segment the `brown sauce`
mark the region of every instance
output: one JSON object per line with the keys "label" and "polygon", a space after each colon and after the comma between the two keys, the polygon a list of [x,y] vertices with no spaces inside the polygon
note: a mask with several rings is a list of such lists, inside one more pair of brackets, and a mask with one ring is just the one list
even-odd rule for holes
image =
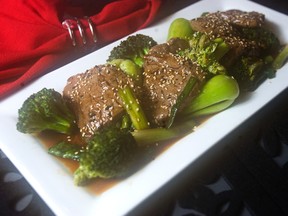
{"label": "brown sauce", "polygon": [[[46,131],[41,133],[36,136],[39,140],[44,146],[47,150],[51,147],[58,143],[62,141],[67,141],[71,138],[66,136],[68,135],[64,135],[50,131]],[[64,164],[67,169],[72,173],[78,168],[78,162],[73,160],[66,159],[58,157],[57,156],[57,160],[58,160],[63,164]],[[74,142],[77,143],[81,143],[79,142]],[[77,136],[72,136],[75,137]]]}
{"label": "brown sauce", "polygon": [[[149,147],[141,149],[143,152],[140,153],[141,159],[137,160],[137,164],[133,167],[132,174],[153,160],[160,154],[170,147],[176,140],[170,140],[169,142],[161,143],[149,146]],[[76,144],[84,145],[83,144],[80,137],[78,134],[71,136],[64,135],[57,133],[49,131],[45,131],[37,135],[36,137],[44,146],[47,150],[54,145],[62,141],[67,141]],[[99,179],[92,180],[88,185],[84,186],[89,192],[93,194],[98,195],[102,193],[117,184],[122,179]],[[55,157],[58,161],[63,164],[72,175],[79,165],[77,161]]]}
{"label": "brown sauce", "polygon": [[[139,170],[147,164],[155,159],[159,155],[165,151],[177,141],[180,137],[165,142],[161,142],[153,145],[149,145],[149,147],[145,147],[141,148],[140,154],[135,165],[131,171],[131,175],[132,174]],[[81,135],[76,133],[70,136],[65,135],[57,133],[50,131],[46,131],[37,135],[37,139],[42,143],[47,150],[53,146],[61,141],[65,141],[70,142],[74,144],[85,145],[82,140]],[[85,186],[83,187],[90,193],[97,195],[99,195],[104,192],[118,183],[122,179],[103,179],[97,178],[99,179],[95,179]],[[58,157],[54,158],[63,164],[72,175],[79,166],[79,162],[72,160]],[[207,116],[203,117],[197,119],[196,122],[197,126],[202,125],[211,117]]]}
{"label": "brown sauce", "polygon": [[[132,174],[139,170],[147,164],[155,159],[159,155],[164,152],[178,140],[182,137],[177,137],[179,138],[172,139],[168,141],[150,145],[141,149],[139,160],[136,161],[135,167],[132,168],[131,173]],[[49,131],[45,131],[37,135],[37,137],[42,144],[48,149],[61,141],[66,141],[70,142],[74,144],[84,145],[82,140],[80,134],[76,134],[69,136]],[[96,195],[99,195],[107,190],[111,188],[123,179],[102,179],[98,178],[100,179],[95,179],[85,186],[83,187],[89,192]],[[79,166],[79,164],[77,161],[55,157],[59,162],[63,164],[72,175]],[[207,121],[211,117],[207,116],[196,119],[196,123],[197,127]]]}
{"label": "brown sauce", "polygon": [[[159,155],[165,151],[177,141],[182,137],[177,137],[179,138],[172,139],[168,141],[155,144],[145,147],[141,148],[141,151],[139,157],[136,162],[135,167],[132,168],[131,173],[132,174],[139,170],[147,164],[153,160]],[[38,140],[48,149],[61,141],[65,141],[70,142],[74,144],[85,145],[82,139],[80,134],[76,133],[70,136],[65,135],[57,133],[50,131],[46,131],[37,135]],[[84,186],[87,190],[93,194],[98,195],[104,192],[123,179],[102,179],[98,178],[100,179],[95,179],[88,184],[89,185]],[[80,165],[77,161],[55,157],[59,162],[63,164],[72,175],[78,167]],[[207,121],[211,117],[207,116],[206,117],[202,117],[195,120],[197,127]]]}

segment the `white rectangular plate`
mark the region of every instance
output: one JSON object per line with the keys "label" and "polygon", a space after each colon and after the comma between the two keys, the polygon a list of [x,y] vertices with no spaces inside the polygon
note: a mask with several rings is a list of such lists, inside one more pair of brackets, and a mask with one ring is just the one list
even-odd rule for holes
{"label": "white rectangular plate", "polygon": [[[62,164],[49,155],[40,143],[31,136],[20,133],[16,130],[17,113],[23,102],[30,95],[45,87],[54,88],[61,93],[68,77],[77,73],[82,72],[98,64],[105,63],[110,51],[120,41],[118,41],[52,72],[39,79],[24,89],[0,102],[0,147],[33,187],[56,214],[69,216],[78,215],[122,215],[127,213],[184,169],[215,144],[285,89],[288,85],[288,64],[277,72],[276,78],[268,80],[241,102],[227,110],[214,116],[207,121],[193,133],[180,140],[135,174],[112,187],[100,195],[91,194],[86,190],[73,184],[73,177]],[[153,26],[138,32],[149,35],[159,42],[165,42],[169,26],[172,20],[179,17],[190,19],[198,16],[207,11],[211,12],[219,10],[238,9],[261,12],[265,14],[268,21],[277,25],[274,29],[282,42],[288,42],[287,16],[246,0],[203,0],[184,9],[166,18]]]}

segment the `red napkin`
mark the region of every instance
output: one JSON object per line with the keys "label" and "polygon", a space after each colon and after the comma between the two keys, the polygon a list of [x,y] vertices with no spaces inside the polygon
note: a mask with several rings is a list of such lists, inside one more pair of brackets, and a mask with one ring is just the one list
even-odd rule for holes
{"label": "red napkin", "polygon": [[[24,86],[33,79],[103,46],[146,26],[151,23],[160,7],[162,0],[136,0],[98,1],[92,0],[80,1],[48,0],[50,1],[36,0],[27,1],[23,0],[9,0],[2,4],[0,10],[0,23],[1,27],[0,36],[0,99],[5,97]],[[76,40],[76,46],[73,46],[68,30],[61,25],[64,20],[70,21]],[[84,46],[74,17],[78,18],[83,27],[84,32],[87,37],[87,42]],[[94,27],[97,37],[97,42],[94,43],[88,21],[85,16],[90,17]]]}

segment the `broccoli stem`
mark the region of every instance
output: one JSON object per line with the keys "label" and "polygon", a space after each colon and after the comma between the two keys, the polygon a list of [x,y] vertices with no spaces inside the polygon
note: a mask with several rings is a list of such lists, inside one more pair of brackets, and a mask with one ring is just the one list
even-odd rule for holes
{"label": "broccoli stem", "polygon": [[173,123],[176,116],[177,112],[181,106],[182,104],[186,99],[187,98],[194,87],[196,83],[196,78],[192,77],[190,77],[188,81],[180,95],[178,97],[175,104],[173,105],[171,109],[171,113],[167,124],[166,127],[169,128],[170,128]]}
{"label": "broccoli stem", "polygon": [[275,58],[272,64],[272,67],[276,69],[280,69],[284,64],[285,62],[288,58],[288,44],[286,45],[285,46]]}
{"label": "broccoli stem", "polygon": [[136,63],[134,64],[141,68],[143,67],[144,63],[143,56],[142,55],[140,56],[136,56],[133,58],[133,62]]}
{"label": "broccoli stem", "polygon": [[263,67],[264,63],[262,60],[263,59],[258,59],[260,60],[256,61],[249,66],[249,68],[248,72],[251,78],[251,81],[256,75],[256,74],[260,73]]}
{"label": "broccoli stem", "polygon": [[121,124],[120,128],[123,129],[130,129],[131,127],[131,123],[132,125],[130,116],[126,113],[122,118],[121,120]]}
{"label": "broccoli stem", "polygon": [[228,52],[230,48],[228,44],[224,42],[222,38],[217,38],[213,41],[216,42],[218,44],[216,49],[213,54],[214,54],[214,57],[216,61],[218,61]]}
{"label": "broccoli stem", "polygon": [[119,95],[121,99],[125,109],[129,115],[131,119],[133,126],[138,130],[149,128],[149,123],[144,112],[137,99],[134,95],[131,88],[127,86],[123,88],[118,90],[118,95]]}
{"label": "broccoli stem", "polygon": [[67,134],[72,134],[76,127],[75,126],[75,125],[68,122],[64,119],[59,118],[55,118],[55,122],[56,120],[57,122],[46,123],[46,125],[43,125],[43,130],[49,130],[56,131],[60,133]]}
{"label": "broccoli stem", "polygon": [[132,132],[131,132],[136,141],[139,147],[140,146],[141,147],[157,143],[158,142],[166,141],[175,138],[182,136],[191,132],[196,125],[195,121],[189,120],[187,121],[182,121],[176,124],[169,128],[153,128],[140,130],[136,130]]}
{"label": "broccoli stem", "polygon": [[129,76],[133,78],[139,85],[142,83],[142,69],[135,63],[132,60],[128,59],[114,59],[110,62],[107,63],[110,64],[111,64],[119,68],[125,73]]}

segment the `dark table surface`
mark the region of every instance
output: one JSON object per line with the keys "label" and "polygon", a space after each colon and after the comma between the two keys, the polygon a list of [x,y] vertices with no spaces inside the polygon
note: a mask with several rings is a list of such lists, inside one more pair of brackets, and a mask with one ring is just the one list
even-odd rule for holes
{"label": "dark table surface", "polygon": [[[195,162],[191,170],[186,170],[151,197],[132,212],[131,215],[161,215],[165,216],[222,215],[288,215],[288,93],[287,89],[239,128],[231,133],[222,143],[211,149]],[[53,216],[54,214],[0,149],[0,215],[39,216]],[[195,2],[191,0],[168,0],[159,15],[159,19]],[[288,4],[286,0],[253,0],[256,2],[288,15]]]}

